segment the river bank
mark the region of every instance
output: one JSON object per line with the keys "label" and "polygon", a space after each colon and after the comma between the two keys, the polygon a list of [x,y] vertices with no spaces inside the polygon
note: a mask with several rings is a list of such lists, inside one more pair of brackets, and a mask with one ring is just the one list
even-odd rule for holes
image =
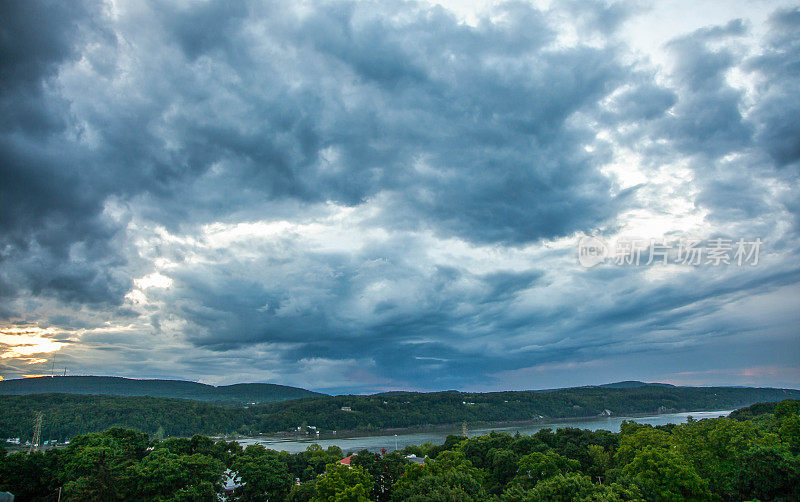
{"label": "river bank", "polygon": [[[390,451],[424,443],[442,444],[449,434],[461,435],[463,431],[461,425],[450,424],[422,428],[384,429],[380,431],[353,431],[352,435],[345,431],[337,431],[336,435],[329,434],[293,435],[266,435],[232,438],[244,447],[250,444],[259,444],[269,449],[286,451],[292,453],[303,451],[312,444],[318,444],[324,448],[337,445],[344,452],[355,452],[365,449],[375,452],[385,449]],[[548,428],[553,429],[571,427],[593,430],[605,429],[616,433],[624,420],[632,420],[643,424],[660,425],[685,423],[691,415],[694,419],[715,418],[728,415],[732,410],[715,410],[657,414],[646,414],[635,416],[570,418],[560,419],[545,419],[532,421],[498,422],[487,424],[470,425],[467,429],[467,436],[472,437],[487,434],[493,431],[513,433],[532,434],[542,429]]]}

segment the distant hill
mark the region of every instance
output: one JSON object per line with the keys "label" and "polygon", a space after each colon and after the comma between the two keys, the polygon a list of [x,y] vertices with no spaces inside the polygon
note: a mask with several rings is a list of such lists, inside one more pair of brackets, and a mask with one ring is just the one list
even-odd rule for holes
{"label": "distant hill", "polygon": [[[731,410],[752,404],[800,398],[800,390],[788,389],[712,387],[679,387],[647,385],[627,388],[584,387],[545,392],[522,391],[482,393],[441,392],[435,393],[399,393],[376,395],[347,395],[314,397],[250,406],[221,405],[226,401],[209,402],[141,396],[79,395],[72,394],[0,395],[0,437],[31,438],[35,416],[41,412],[44,418],[43,433],[50,439],[62,439],[89,432],[102,431],[114,426],[131,427],[152,434],[161,428],[168,436],[190,436],[194,434],[251,434],[293,431],[304,423],[326,431],[377,431],[396,428],[451,424],[487,424],[507,421],[593,417],[604,415],[627,416],[685,411]],[[188,382],[178,382],[182,389],[210,387]],[[236,396],[240,386],[229,386]]]}
{"label": "distant hill", "polygon": [[731,410],[759,402],[768,402],[800,398],[800,390],[767,388],[685,387],[645,384],[620,388],[596,386],[544,391],[515,391],[480,393],[439,392],[431,393],[401,393],[374,395],[344,395],[291,401],[260,406],[256,411],[259,416],[258,430],[265,431],[287,430],[304,422],[327,430],[382,429],[443,424],[484,423],[524,420],[595,417],[603,415],[627,416],[678,412]]}
{"label": "distant hill", "polygon": [[251,403],[262,404],[311,397],[326,396],[323,394],[295,387],[264,383],[248,383],[223,386],[215,386],[194,382],[177,380],[133,379],[118,377],[94,376],[57,376],[6,380],[0,381],[0,395],[67,394],[124,396],[143,396],[186,399],[224,404],[246,404]]}
{"label": "distant hill", "polygon": [[650,387],[656,388],[661,387],[675,387],[674,385],[663,383],[649,383],[638,381],[621,381],[612,383],[593,385],[587,385],[576,387],[566,387],[541,389],[526,391],[524,392],[531,392],[548,393],[573,389],[596,389],[600,388],[609,389],[632,389]]}
{"label": "distant hill", "polygon": [[617,388],[621,389],[626,388],[635,388],[651,386],[660,387],[674,387],[674,385],[662,383],[647,383],[639,381],[622,381],[611,383],[598,385],[597,387],[610,388]]}
{"label": "distant hill", "polygon": [[[729,418],[741,421],[749,420],[766,415],[776,413],[777,402],[766,402],[762,403],[756,403],[744,408],[738,409],[732,412],[729,416]],[[784,400],[783,403],[791,405],[788,409],[794,409],[795,414],[800,407],[800,400],[794,399],[796,400]],[[786,412],[787,408],[784,408],[784,413]]]}

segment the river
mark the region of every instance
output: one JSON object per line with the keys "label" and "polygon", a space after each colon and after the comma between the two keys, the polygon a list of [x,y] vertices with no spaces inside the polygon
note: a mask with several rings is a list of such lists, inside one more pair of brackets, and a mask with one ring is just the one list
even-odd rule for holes
{"label": "river", "polygon": [[[305,451],[308,446],[315,443],[322,447],[339,446],[345,453],[356,452],[366,449],[373,452],[377,452],[384,448],[390,451],[403,448],[409,445],[417,445],[427,442],[441,445],[449,434],[462,434],[461,428],[454,428],[423,432],[335,438],[329,439],[317,439],[306,437],[289,439],[265,436],[236,439],[242,445],[259,444],[269,449],[286,451],[290,453]],[[467,429],[467,436],[470,437],[487,434],[492,431],[512,433],[531,434],[545,428],[553,429],[571,427],[593,430],[605,429],[614,432],[619,432],[621,423],[625,420],[632,420],[640,424],[660,425],[685,423],[690,415],[695,419],[714,418],[728,415],[732,410],[705,411],[651,415],[639,417],[602,417],[573,420],[541,421],[510,426],[481,427]]]}

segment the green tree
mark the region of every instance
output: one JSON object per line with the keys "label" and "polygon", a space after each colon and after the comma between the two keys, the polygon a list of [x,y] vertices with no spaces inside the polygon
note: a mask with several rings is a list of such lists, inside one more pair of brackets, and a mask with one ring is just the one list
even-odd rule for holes
{"label": "green tree", "polygon": [[642,450],[636,453],[632,461],[623,467],[622,473],[635,482],[647,499],[657,501],[711,500],[711,493],[707,487],[705,482],[694,470],[691,464],[676,452],[646,445]]}
{"label": "green tree", "polygon": [[318,502],[368,502],[372,484],[371,476],[358,467],[351,467],[338,463],[331,463],[326,466],[325,473],[319,477],[316,483],[315,494],[311,501]]}
{"label": "green tree", "polygon": [[43,500],[57,492],[60,485],[58,479],[58,472],[59,452],[52,450],[45,453],[35,452],[29,454],[25,452],[12,453],[0,458],[0,491],[8,491],[15,494],[18,500]]}
{"label": "green tree", "polygon": [[739,464],[739,471],[737,477],[737,495],[742,498],[764,500],[776,500],[793,501],[800,500],[800,458],[794,456],[787,452],[775,447],[754,448],[742,455]]}
{"label": "green tree", "polygon": [[124,499],[131,499],[169,501],[215,501],[222,488],[222,477],[226,467],[222,462],[211,457],[197,453],[190,455],[178,455],[165,449],[157,449],[150,453],[140,462],[129,467],[126,474]]}
{"label": "green tree", "polygon": [[316,478],[293,486],[286,499],[287,502],[309,502],[313,499],[316,492]]}
{"label": "green tree", "polygon": [[724,498],[737,498],[735,485],[742,455],[752,448],[775,446],[781,441],[778,435],[760,429],[752,422],[740,422],[728,419],[717,419],[713,420],[702,420],[689,424],[683,424],[673,429],[671,441],[678,453],[690,462],[696,472],[708,482],[708,488],[714,493]]}
{"label": "green tree", "polygon": [[491,455],[491,464],[488,489],[494,493],[499,493],[507,483],[513,479],[517,473],[518,467],[519,455],[511,449],[494,449]]}
{"label": "green tree", "polygon": [[290,474],[286,463],[281,460],[277,452],[267,450],[261,445],[249,445],[232,463],[231,469],[236,472],[244,484],[235,490],[236,500],[259,502],[257,501],[281,500],[288,494],[294,483],[294,477]]}
{"label": "green tree", "polygon": [[187,455],[191,453],[192,449],[192,445],[190,440],[186,438],[169,438],[160,442],[156,443],[155,448],[158,449],[165,449],[172,453],[180,455]]}
{"label": "green tree", "polygon": [[539,482],[533,489],[525,491],[518,487],[506,494],[500,499],[504,502],[613,502],[639,499],[638,493],[634,490],[623,488],[618,485],[602,485],[593,483],[589,477],[578,473],[569,473],[567,474],[559,474]]}
{"label": "green tree", "polygon": [[479,436],[459,443],[458,450],[464,453],[467,460],[469,460],[474,467],[482,469],[491,469],[493,462],[494,453],[498,450],[505,450],[509,449],[514,440],[511,435],[503,433],[492,432],[485,436]]}
{"label": "green tree", "polygon": [[654,428],[648,425],[643,426],[635,423],[626,421],[621,425],[621,433],[622,437],[615,455],[618,465],[624,465],[632,461],[637,452],[648,446],[668,450],[673,446],[670,434],[666,431]]}
{"label": "green tree", "polygon": [[610,453],[602,446],[593,444],[588,446],[587,449],[591,461],[589,467],[584,471],[594,480],[597,478],[604,478],[608,469],[612,468],[612,458]]}
{"label": "green tree", "polygon": [[444,451],[436,459],[427,461],[425,465],[419,465],[413,464],[408,466],[405,473],[393,487],[392,500],[416,502],[429,501],[481,501],[487,498],[485,487],[485,473],[474,467],[461,451]]}
{"label": "green tree", "polygon": [[774,415],[778,420],[782,420],[790,416],[797,416],[800,411],[800,401],[796,400],[785,400],[780,402],[775,405]]}
{"label": "green tree", "polygon": [[208,437],[196,434],[190,439],[190,453],[194,454],[196,453],[209,456],[216,456],[217,452],[214,441]]}
{"label": "green tree", "polygon": [[800,418],[797,414],[785,415],[781,421],[778,433],[782,442],[786,444],[791,451],[796,454],[800,454]]}
{"label": "green tree", "polygon": [[544,453],[536,452],[520,457],[517,467],[517,474],[514,479],[514,483],[526,487],[532,487],[540,481],[560,474],[564,474],[578,470],[581,467],[578,461],[566,458],[551,450]]}
{"label": "green tree", "polygon": [[103,433],[96,433],[75,437],[64,452],[65,460],[61,474],[64,484],[64,498],[68,500],[99,501],[120,500],[128,490],[134,489],[127,485],[126,470],[144,457],[149,443],[147,434],[119,428],[113,428]]}
{"label": "green tree", "polygon": [[302,480],[310,479],[324,472],[328,464],[337,462],[343,458],[343,453],[339,447],[334,446],[324,449],[317,444],[312,444],[307,447],[306,451],[301,454],[308,469],[304,476],[300,476]]}
{"label": "green tree", "polygon": [[397,451],[383,455],[383,456],[364,450],[353,457],[351,461],[351,465],[360,467],[366,471],[371,477],[373,481],[373,485],[370,494],[370,499],[378,502],[384,502],[391,499],[392,487],[395,482],[402,476],[409,462]]}

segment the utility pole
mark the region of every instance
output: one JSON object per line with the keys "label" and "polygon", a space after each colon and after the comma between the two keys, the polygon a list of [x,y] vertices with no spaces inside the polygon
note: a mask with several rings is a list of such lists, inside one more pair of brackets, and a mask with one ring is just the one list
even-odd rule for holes
{"label": "utility pole", "polygon": [[40,440],[43,417],[43,413],[39,412],[36,417],[34,427],[34,433],[30,448],[29,453],[35,450],[38,451],[38,448]]}

